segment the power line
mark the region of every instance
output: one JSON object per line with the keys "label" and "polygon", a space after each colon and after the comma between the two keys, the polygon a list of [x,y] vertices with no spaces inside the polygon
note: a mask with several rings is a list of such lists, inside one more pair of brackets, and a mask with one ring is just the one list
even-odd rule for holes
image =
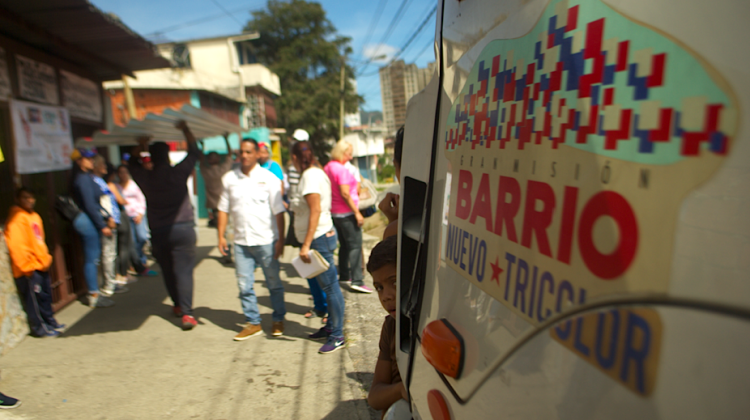
{"label": "power line", "polygon": [[403,13],[411,0],[404,0],[391,21],[384,35],[381,39],[376,49],[368,61],[359,71],[360,74],[371,64],[373,60],[377,55],[381,47],[392,33],[396,26],[403,16]]}
{"label": "power line", "polygon": [[[226,13],[220,13],[220,14],[204,17],[191,21],[166,27],[162,29],[149,33],[144,36],[148,37],[154,35],[158,35],[196,25],[226,17]],[[243,11],[248,11],[255,10],[255,8],[244,8],[236,9],[230,12],[233,13],[237,13]]]}
{"label": "power line", "polygon": [[425,46],[412,60],[412,62],[416,62],[428,48],[434,45],[434,41],[435,40],[431,39],[430,40]]}
{"label": "power line", "polygon": [[435,13],[437,9],[437,4],[421,23],[404,45],[401,48],[398,53],[394,55],[390,62],[393,63],[409,46],[425,27]]}
{"label": "power line", "polygon": [[242,27],[245,25],[241,22],[232,14],[226,9],[216,0],[211,0],[214,4],[222,10],[225,14],[229,16]]}
{"label": "power line", "polygon": [[388,0],[380,0],[377,7],[366,36],[364,41],[362,45],[363,53],[365,47],[369,42],[374,32],[374,30],[381,16],[385,6]]}

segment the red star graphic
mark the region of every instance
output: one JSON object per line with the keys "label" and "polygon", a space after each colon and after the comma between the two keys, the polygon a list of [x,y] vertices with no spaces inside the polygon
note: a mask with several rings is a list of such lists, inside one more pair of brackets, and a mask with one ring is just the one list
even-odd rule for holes
{"label": "red star graphic", "polygon": [[496,281],[499,287],[499,278],[500,274],[504,271],[503,269],[499,267],[499,257],[496,257],[496,259],[495,263],[491,263],[491,267],[493,272],[491,281],[492,280]]}

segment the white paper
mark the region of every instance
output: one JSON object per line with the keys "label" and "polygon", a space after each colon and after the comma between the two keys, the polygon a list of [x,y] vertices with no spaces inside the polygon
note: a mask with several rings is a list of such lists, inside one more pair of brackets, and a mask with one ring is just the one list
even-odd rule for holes
{"label": "white paper", "polygon": [[299,256],[298,256],[292,260],[292,264],[301,277],[309,279],[315,277],[324,272],[330,267],[328,263],[316,250],[311,250],[309,254],[312,263],[304,263]]}

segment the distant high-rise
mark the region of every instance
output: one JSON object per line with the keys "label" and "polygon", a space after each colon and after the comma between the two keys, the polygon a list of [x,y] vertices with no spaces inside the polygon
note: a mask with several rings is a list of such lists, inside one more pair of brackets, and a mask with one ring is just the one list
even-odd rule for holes
{"label": "distant high-rise", "polygon": [[406,107],[409,99],[427,86],[435,71],[435,63],[429,63],[426,68],[419,68],[414,64],[407,64],[402,60],[398,60],[379,70],[384,121],[388,135],[393,135],[399,127],[405,123]]}

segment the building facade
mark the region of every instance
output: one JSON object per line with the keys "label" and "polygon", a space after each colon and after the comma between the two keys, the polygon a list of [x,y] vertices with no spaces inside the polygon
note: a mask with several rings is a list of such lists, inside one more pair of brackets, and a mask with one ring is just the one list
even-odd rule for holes
{"label": "building facade", "polygon": [[[15,191],[22,186],[30,188],[36,193],[36,209],[43,221],[47,246],[54,259],[50,268],[53,308],[57,309],[73,301],[86,290],[82,273],[82,254],[78,238],[70,224],[56,213],[53,204],[57,195],[68,194],[72,167],[70,159],[74,138],[89,136],[104,128],[107,111],[101,86],[102,82],[120,78],[137,70],[165,67],[170,64],[157,54],[153,45],[125,26],[118,20],[100,11],[85,0],[69,0],[63,3],[50,0],[27,2],[0,0],[0,224],[4,222],[13,203]],[[0,309],[0,352],[5,352],[17,342],[19,335],[19,317],[26,318],[16,301],[17,297],[0,225]]]}
{"label": "building facade", "polygon": [[407,64],[402,60],[398,60],[379,70],[383,115],[386,131],[389,136],[394,135],[397,129],[405,124],[407,104],[410,98],[426,87],[436,70],[435,63],[429,63],[426,68],[419,68],[414,64]]}

